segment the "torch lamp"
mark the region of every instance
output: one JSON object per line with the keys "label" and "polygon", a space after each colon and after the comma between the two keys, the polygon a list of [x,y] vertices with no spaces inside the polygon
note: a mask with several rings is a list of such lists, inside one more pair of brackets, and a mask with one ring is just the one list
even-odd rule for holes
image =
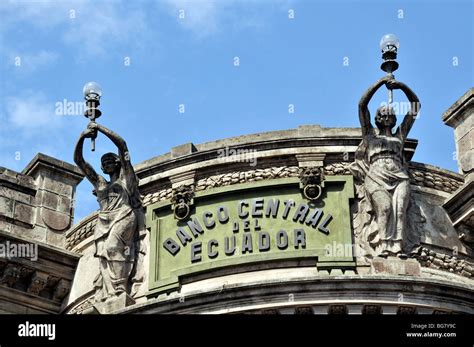
{"label": "torch lamp", "polygon": [[[101,116],[101,111],[97,108],[100,104],[100,99],[102,95],[102,90],[99,84],[95,82],[89,82],[84,85],[83,91],[84,97],[86,101],[86,109],[84,114],[91,122],[95,122],[95,120]],[[95,140],[97,136],[97,132],[91,139],[91,150],[95,152]]]}
{"label": "torch lamp", "polygon": [[[392,73],[398,69],[399,65],[396,60],[397,56],[397,52],[400,45],[398,38],[393,34],[387,34],[382,37],[380,42],[380,46],[382,53],[382,59],[384,60],[381,65],[381,69],[389,75],[393,75]],[[391,104],[393,101],[393,91],[389,89],[389,99],[388,103]]]}

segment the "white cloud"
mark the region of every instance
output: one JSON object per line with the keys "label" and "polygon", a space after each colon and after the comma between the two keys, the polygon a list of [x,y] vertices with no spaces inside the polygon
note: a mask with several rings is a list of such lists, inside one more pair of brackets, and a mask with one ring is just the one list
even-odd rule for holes
{"label": "white cloud", "polygon": [[44,128],[53,128],[58,126],[59,118],[55,116],[54,103],[47,100],[43,93],[29,91],[20,96],[10,96],[5,98],[5,105],[7,120],[10,126],[19,129],[31,131],[44,131]]}
{"label": "white cloud", "polygon": [[54,31],[54,36],[59,38],[62,42],[76,50],[76,57],[83,60],[103,56],[111,51],[140,49],[157,43],[157,32],[152,29],[155,15],[163,11],[176,20],[178,24],[200,38],[217,33],[227,24],[233,29],[261,28],[266,21],[266,16],[275,11],[280,11],[285,14],[286,9],[292,1],[288,0],[263,1],[251,0],[240,1],[236,0],[161,0],[153,3],[128,1],[88,0],[79,1],[71,0],[45,0],[39,1],[27,0],[25,1],[0,1],[0,42],[3,47],[16,47],[21,44],[28,48],[28,42],[19,43],[12,40],[17,30],[35,30],[31,38],[38,37],[43,33]]}
{"label": "white cloud", "polygon": [[[108,52],[112,49],[125,46],[138,46],[140,41],[147,38],[146,18],[145,11],[138,9],[134,9],[122,6],[114,2],[99,2],[99,6],[91,4],[76,9],[76,18],[69,23],[68,28],[63,36],[64,41],[69,44],[80,48],[80,51],[89,55],[102,55]],[[90,8],[96,6],[96,11],[90,11]]]}
{"label": "white cloud", "polygon": [[8,0],[0,2],[0,13],[2,20],[1,28],[6,28],[19,22],[29,22],[37,27],[46,30],[53,28],[64,20],[68,15],[68,10],[70,6],[67,1],[52,1],[48,0],[38,1],[20,1]]}
{"label": "white cloud", "polygon": [[12,54],[10,59],[9,64],[13,65],[20,71],[27,72],[31,72],[39,68],[43,67],[47,67],[55,63],[58,59],[58,55],[56,52],[44,50],[42,50],[34,54],[24,54],[18,53]]}
{"label": "white cloud", "polygon": [[17,42],[9,42],[17,29],[30,26],[39,31],[36,35],[53,30],[59,34],[59,38],[66,44],[77,49],[77,56],[84,58],[92,58],[122,47],[137,46],[137,41],[147,38],[146,13],[143,9],[135,7],[131,2],[111,1],[95,1],[91,0],[77,1],[64,1],[45,0],[41,1],[27,1],[17,2],[9,1],[0,3],[0,15],[4,23],[0,23],[0,42],[5,46],[16,46]]}
{"label": "white cloud", "polygon": [[294,4],[295,0],[274,0],[270,1],[260,0],[165,0],[159,4],[164,4],[169,14],[181,25],[199,38],[218,33],[225,25],[229,25],[232,29],[237,31],[244,30],[249,28],[258,30],[264,27],[267,20],[267,16],[280,12],[280,14],[286,16],[289,8]]}
{"label": "white cloud", "polygon": [[222,18],[222,13],[231,2],[227,1],[211,1],[213,0],[203,1],[175,0],[165,0],[164,2],[167,6],[170,15],[176,18],[177,21],[184,27],[192,31],[199,37],[203,37],[209,34],[216,32],[219,23]]}
{"label": "white cloud", "polygon": [[10,95],[2,98],[2,111],[0,114],[0,166],[8,167],[20,172],[33,156],[38,152],[44,153],[51,156],[60,158],[60,155],[68,139],[68,129],[63,125],[68,125],[69,121],[68,117],[61,117],[55,114],[55,105],[45,94],[36,91],[28,90],[17,95]]}

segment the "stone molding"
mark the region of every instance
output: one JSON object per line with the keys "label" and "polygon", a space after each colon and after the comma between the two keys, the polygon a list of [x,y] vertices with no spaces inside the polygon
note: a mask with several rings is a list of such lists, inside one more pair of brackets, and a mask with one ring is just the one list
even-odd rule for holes
{"label": "stone molding", "polygon": [[[38,245],[37,250],[37,259],[21,258],[6,258],[0,257],[0,296],[7,302],[13,305],[17,305],[30,308],[45,313],[60,313],[61,308],[65,299],[69,293],[72,283],[77,264],[79,260],[79,255],[56,248],[49,245],[35,243]],[[0,231],[0,242],[5,245],[7,241],[11,244],[33,244],[29,240],[20,238]]]}
{"label": "stone molding", "polygon": [[97,222],[97,211],[96,211],[83,219],[66,233],[66,249],[72,250],[82,241],[92,236]]}
{"label": "stone molding", "polygon": [[[196,191],[219,187],[268,179],[294,177],[298,177],[298,166],[282,166],[280,167],[261,168],[243,171],[237,171],[220,174],[197,179],[196,186]],[[419,186],[423,186],[450,193],[455,191],[462,185],[463,181],[462,176],[448,171],[416,163],[411,163],[410,167],[411,179],[411,183]],[[334,175],[351,175],[348,168],[351,162],[339,162],[325,165],[324,170],[325,175],[329,176]],[[164,188],[155,192],[144,195],[144,206],[157,202],[171,198],[171,188]]]}
{"label": "stone molding", "polygon": [[[316,314],[414,314],[453,313],[474,313],[473,296],[472,291],[465,285],[430,279],[410,276],[396,276],[390,275],[368,276],[361,275],[313,276],[306,275],[301,278],[287,278],[283,276],[268,278],[256,275],[253,282],[224,286],[218,284],[226,281],[221,279],[213,285],[203,285],[193,284],[189,289],[184,286],[180,291],[162,295],[158,297],[130,307],[116,313],[141,313],[158,314],[163,313],[186,314],[212,313],[216,314],[231,313],[263,313],[267,314],[290,313],[311,314],[311,311]],[[448,291],[450,296],[446,297]]]}
{"label": "stone molding", "polygon": [[[196,192],[214,188],[263,180],[293,177],[299,177],[299,166],[274,166],[267,168],[258,168],[245,171],[236,171],[203,177],[195,176],[194,171],[192,174],[196,183],[195,190]],[[461,186],[463,181],[461,175],[431,166],[418,163],[410,163],[411,183],[420,186],[427,187],[450,193],[456,190]],[[92,235],[95,224],[96,213],[94,213],[84,219],[71,229],[68,232],[66,236],[66,248],[70,250],[74,248],[78,244]],[[170,184],[154,192],[146,194],[143,198],[143,205],[147,206],[157,202],[171,199],[173,191]],[[348,168],[351,162],[337,162],[325,165],[324,170],[325,175],[329,176],[334,175],[349,175],[351,174]]]}
{"label": "stone molding", "polygon": [[457,274],[463,276],[467,278],[474,278],[474,263],[468,261],[468,260],[457,257],[453,255],[444,254],[430,249],[426,247],[421,247],[415,257],[419,261],[420,265],[424,267],[446,271]]}

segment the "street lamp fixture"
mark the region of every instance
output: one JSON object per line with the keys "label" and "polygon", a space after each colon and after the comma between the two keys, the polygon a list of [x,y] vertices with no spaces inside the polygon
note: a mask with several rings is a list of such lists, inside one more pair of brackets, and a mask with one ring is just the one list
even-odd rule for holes
{"label": "street lamp fixture", "polygon": [[[100,99],[102,95],[102,89],[98,83],[94,82],[89,82],[84,85],[83,90],[84,97],[86,101],[86,109],[84,115],[91,120],[89,122],[95,122],[95,120],[101,116],[101,111],[97,108],[100,104]],[[95,141],[97,134],[91,138],[91,150],[95,152]]]}
{"label": "street lamp fixture", "polygon": [[[393,75],[391,74],[398,69],[399,65],[397,61],[396,61],[398,49],[400,45],[399,40],[396,35],[392,34],[387,34],[382,37],[380,44],[380,48],[382,52],[382,59],[384,60],[381,65],[381,69],[389,75]],[[393,101],[393,91],[389,89],[389,99],[388,103],[391,104]]]}

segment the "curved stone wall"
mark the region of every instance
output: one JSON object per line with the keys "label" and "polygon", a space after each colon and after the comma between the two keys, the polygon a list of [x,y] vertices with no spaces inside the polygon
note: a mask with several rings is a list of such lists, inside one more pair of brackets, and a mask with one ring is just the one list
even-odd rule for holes
{"label": "curved stone wall", "polygon": [[[356,258],[356,271],[325,274],[314,269],[287,266],[287,270],[239,270],[240,274],[217,274],[211,279],[188,279],[179,292],[155,297],[148,295],[145,284],[136,297],[138,303],[124,311],[129,312],[261,312],[265,310],[330,313],[334,310],[388,313],[399,313],[404,310],[419,312],[472,312],[473,252],[461,242],[442,205],[463,183],[463,176],[431,165],[409,162],[409,169],[414,195],[428,221],[422,240],[422,246],[409,268],[405,265],[391,269]],[[360,129],[336,128],[322,128],[318,126],[303,126],[296,129],[230,138],[198,145],[188,144],[173,148],[171,152],[148,160],[135,166],[145,207],[171,200],[174,188],[183,185],[193,187],[195,192],[199,192],[260,181],[299,177],[301,168],[309,164],[323,167],[325,176],[350,175],[348,167],[354,159],[354,153],[361,140]],[[66,311],[78,314],[91,305],[92,281],[95,264],[92,237],[96,220],[95,212],[74,226],[66,235],[66,248],[82,254]],[[302,297],[298,302],[288,302],[288,297],[274,292],[272,281],[282,280],[282,273],[287,275],[290,269],[295,276],[304,276],[298,290],[291,275],[285,281],[285,292]],[[398,295],[403,292],[404,280],[419,291],[408,295],[414,299],[400,303]],[[452,288],[453,297],[448,305],[442,295],[447,277]],[[413,139],[406,143],[405,158],[411,160],[417,143]],[[364,292],[372,283],[380,290],[379,300]],[[343,296],[337,295],[341,307],[335,308],[335,290],[342,285],[348,291]],[[175,304],[184,294],[187,305]],[[219,287],[205,287],[220,281],[224,283]],[[429,290],[432,296],[422,297],[423,290]],[[317,296],[315,291],[324,287],[323,294]],[[232,283],[232,290],[228,291],[225,283]],[[259,280],[264,273],[267,283]],[[220,299],[208,299],[216,296],[216,290]],[[240,297],[251,301],[245,304]]]}

